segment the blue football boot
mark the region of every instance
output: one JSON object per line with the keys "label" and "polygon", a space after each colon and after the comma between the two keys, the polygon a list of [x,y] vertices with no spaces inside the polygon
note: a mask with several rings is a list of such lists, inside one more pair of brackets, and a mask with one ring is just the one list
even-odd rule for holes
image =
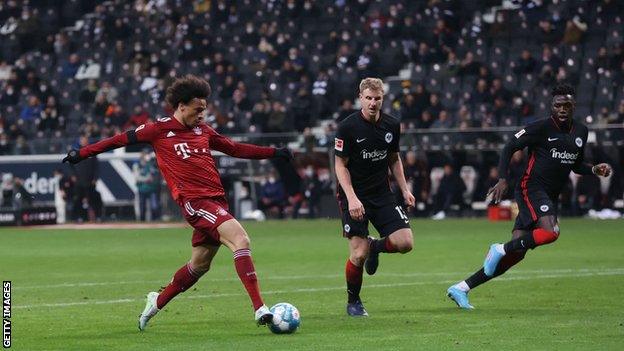
{"label": "blue football boot", "polygon": [[447,289],[447,296],[457,304],[457,306],[463,309],[474,309],[474,307],[470,304],[468,299],[467,292],[464,291],[458,288],[454,285]]}
{"label": "blue football boot", "polygon": [[358,301],[354,303],[348,303],[347,306],[347,313],[349,316],[356,317],[365,317],[369,316],[361,301]]}

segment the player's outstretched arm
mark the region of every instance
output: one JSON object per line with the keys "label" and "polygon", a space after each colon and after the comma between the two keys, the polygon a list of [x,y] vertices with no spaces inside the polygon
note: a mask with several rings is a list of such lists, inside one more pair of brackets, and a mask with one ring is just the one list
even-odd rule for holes
{"label": "player's outstretched arm", "polygon": [[413,207],[415,204],[415,199],[408,186],[405,177],[404,170],[400,156],[399,152],[394,152],[389,154],[389,160],[390,168],[401,191],[404,200],[404,204],[408,207]]}
{"label": "player's outstretched arm", "polygon": [[292,153],[288,148],[276,148],[236,142],[215,132],[211,136],[210,141],[210,145],[213,149],[224,153],[230,156],[238,158],[249,159],[283,158],[290,161],[293,158]]}
{"label": "player's outstretched arm", "polygon": [[63,163],[68,162],[75,164],[89,157],[117,148],[142,142],[150,142],[158,130],[154,124],[140,125],[136,130],[132,130],[104,139],[92,144],[85,146],[80,149],[73,149],[69,151],[67,155],[62,161]]}

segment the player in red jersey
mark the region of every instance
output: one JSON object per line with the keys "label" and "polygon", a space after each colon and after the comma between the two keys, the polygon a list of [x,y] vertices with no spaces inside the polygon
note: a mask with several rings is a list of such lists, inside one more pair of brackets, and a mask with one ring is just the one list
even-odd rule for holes
{"label": "player in red jersey", "polygon": [[175,200],[181,208],[185,218],[193,228],[191,260],[175,273],[172,280],[160,293],[150,292],[147,296],[146,306],[139,318],[139,329],[144,331],[149,320],[178,294],[187,290],[204,274],[210,269],[210,265],[221,244],[225,245],[233,252],[235,268],[251,299],[257,324],[266,324],[272,320],[272,315],[262,299],[250,250],[250,239],[243,227],[229,212],[224,190],[211,151],[216,150],[237,158],[255,159],[280,158],[291,159],[292,155],[287,148],[273,148],[235,142],[219,134],[203,122],[207,104],[206,98],[212,93],[209,83],[201,78],[190,75],[178,79],[167,89],[166,100],[174,110],[173,116],[160,119],[155,123],[142,124],[137,128],[69,152],[62,162],[77,163],[87,158],[112,149],[137,143],[150,143],[154,149],[160,170]]}

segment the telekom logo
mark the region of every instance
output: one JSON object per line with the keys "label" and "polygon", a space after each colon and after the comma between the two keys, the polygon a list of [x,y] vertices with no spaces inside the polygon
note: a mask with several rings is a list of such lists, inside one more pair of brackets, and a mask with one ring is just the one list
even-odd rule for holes
{"label": "telekom logo", "polygon": [[183,159],[189,158],[190,156],[190,151],[189,147],[187,143],[177,143],[179,144],[174,144],[174,150],[175,148],[177,154],[183,156]]}

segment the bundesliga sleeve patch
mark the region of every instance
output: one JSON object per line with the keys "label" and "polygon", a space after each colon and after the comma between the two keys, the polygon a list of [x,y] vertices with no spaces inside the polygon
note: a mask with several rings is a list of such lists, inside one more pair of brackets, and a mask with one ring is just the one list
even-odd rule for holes
{"label": "bundesliga sleeve patch", "polygon": [[521,130],[515,134],[515,136],[517,139],[521,137],[521,136],[527,132],[525,131],[527,130],[523,129]]}
{"label": "bundesliga sleeve patch", "polygon": [[343,143],[344,143],[342,139],[336,138],[335,139],[335,150],[339,151],[343,151]]}

